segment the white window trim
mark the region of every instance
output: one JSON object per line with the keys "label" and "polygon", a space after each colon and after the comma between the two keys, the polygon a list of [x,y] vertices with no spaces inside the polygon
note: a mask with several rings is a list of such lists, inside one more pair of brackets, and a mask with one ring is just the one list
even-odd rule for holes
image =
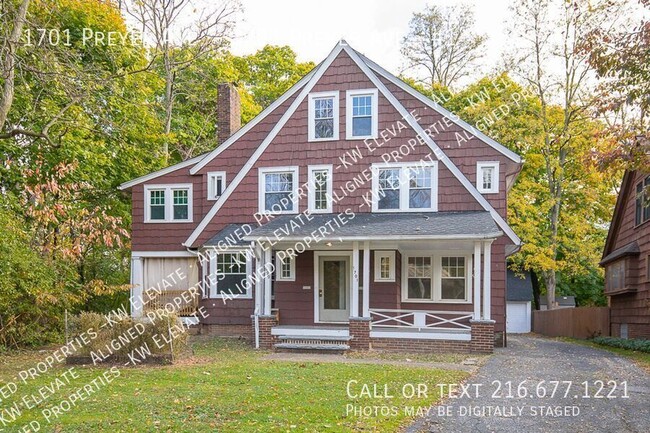
{"label": "white window trim", "polygon": [[[339,91],[332,91],[328,92],[318,92],[309,94],[308,99],[308,142],[331,141],[339,140],[339,125],[340,121],[339,114]],[[333,137],[317,138],[315,136],[315,114],[314,99],[333,98]]]}
{"label": "white window trim", "polygon": [[[477,161],[476,180],[476,186],[478,191],[483,194],[491,194],[499,192],[499,161]],[[492,188],[488,189],[483,189],[482,175],[482,171],[486,168],[493,168],[494,170],[493,180],[492,184]]]}
{"label": "white window trim", "polygon": [[278,281],[291,281],[291,282],[295,281],[295,277],[296,273],[295,268],[295,255],[291,255],[287,254],[284,255],[284,260],[289,260],[290,268],[290,277],[282,277],[281,267],[279,263],[280,261],[276,251],[275,262],[275,280]]}
{"label": "white window trim", "polygon": [[[267,167],[258,169],[258,209],[260,214],[267,215],[297,214],[299,209],[299,199],[298,195],[299,181],[299,168],[296,166],[285,166],[283,167]],[[265,210],[265,175],[272,173],[280,173],[282,172],[292,172],[294,180],[293,185],[293,189],[291,193],[293,205],[293,210],[287,211],[270,211]]]}
{"label": "white window trim", "polygon": [[[472,304],[473,278],[473,267],[472,256],[470,253],[458,251],[442,251],[435,254],[425,254],[422,252],[411,251],[402,253],[402,268],[401,301],[411,303],[432,303],[455,304]],[[466,298],[463,300],[449,300],[441,298],[442,262],[442,257],[464,257],[465,261],[466,273],[465,277],[466,285]],[[432,263],[432,299],[408,299],[408,257],[431,257]]]}
{"label": "white window trim", "polygon": [[[395,251],[379,251],[375,250],[374,253],[374,282],[395,282]],[[386,257],[390,259],[390,263],[389,278],[381,278],[381,259]]]}
{"label": "white window trim", "polygon": [[[374,138],[378,137],[378,89],[361,89],[359,90],[350,90],[346,91],[346,139],[350,140]],[[371,134],[366,136],[353,136],[353,96],[372,96],[371,108],[372,112],[371,123]]]}
{"label": "white window trim", "polygon": [[[193,222],[193,184],[160,184],[156,185],[144,185],[144,223],[189,223]],[[183,189],[188,189],[188,219],[180,220],[173,219],[173,190],[180,190]],[[165,190],[165,220],[152,220],[150,217],[150,194],[152,190]]]}
{"label": "white window trim", "polygon": [[[308,166],[308,208],[311,213],[331,213],[333,208],[332,199],[333,177],[333,166],[331,165],[312,165]],[[327,209],[316,209],[315,204],[314,171],[322,171],[324,170],[328,170],[327,199]]]}
{"label": "white window trim", "polygon": [[[221,252],[211,251],[209,253],[209,270],[208,275],[212,276],[216,270],[217,256],[219,254],[243,253],[246,258],[246,277],[248,281],[252,283],[252,279],[251,278],[253,269],[252,256],[247,249],[229,249],[226,251]],[[226,299],[230,300],[241,299],[252,299],[252,284],[248,284],[245,294],[235,295],[228,294],[226,295],[218,294],[217,289],[218,281],[214,278],[208,278],[209,290],[209,299]]]}
{"label": "white window trim", "polygon": [[222,195],[225,190],[227,185],[226,184],[226,171],[219,171],[215,172],[207,172],[207,200],[212,201],[217,200],[220,196],[214,197],[214,191],[212,191],[212,186],[213,184],[212,179],[217,177],[221,177],[222,183]]}
{"label": "white window trim", "polygon": [[[436,161],[414,161],[416,162],[392,163],[378,163],[372,165],[372,191],[371,195],[372,201],[372,212],[384,213],[399,212],[438,212],[438,165]],[[432,195],[430,208],[414,208],[412,209],[408,207],[409,197],[408,179],[405,168],[424,168],[426,167],[431,168]],[[393,169],[395,168],[400,169],[400,208],[396,209],[378,209],[379,193],[379,170],[384,169]]]}

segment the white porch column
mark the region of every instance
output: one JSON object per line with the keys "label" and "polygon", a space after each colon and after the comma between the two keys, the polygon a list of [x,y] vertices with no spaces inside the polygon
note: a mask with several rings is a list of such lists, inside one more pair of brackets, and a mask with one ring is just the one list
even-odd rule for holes
{"label": "white porch column", "polygon": [[131,313],[132,317],[141,317],[143,313],[143,294],[144,283],[143,262],[143,258],[139,257],[131,257],[131,273],[130,284],[132,285],[131,292]]}
{"label": "white porch column", "polygon": [[484,289],[483,298],[483,320],[491,320],[491,247],[492,241],[484,241],[483,276],[483,291]]}
{"label": "white porch column", "polygon": [[[255,285],[254,298],[254,313],[257,315],[261,314],[263,305],[262,301],[263,291],[265,280],[258,279]],[[256,263],[255,266],[255,271],[258,276],[264,275],[264,252],[261,246],[261,244],[257,243],[254,250]]]}
{"label": "white porch column", "polygon": [[352,271],[352,289],[351,298],[350,313],[350,317],[359,317],[359,243],[355,241],[353,244]]}
{"label": "white porch column", "polygon": [[369,242],[365,241],[363,245],[363,271],[362,302],[362,317],[370,317],[369,308],[369,295],[370,273],[370,251]]}
{"label": "white porch column", "polygon": [[[265,275],[264,283],[264,287],[263,306],[264,304],[263,315],[267,316],[271,315],[272,287],[272,279],[271,272]],[[271,247],[269,244],[268,249],[263,250],[264,256],[264,264],[268,269],[270,268],[272,251],[271,252]]]}
{"label": "white porch column", "polygon": [[474,305],[474,320],[479,320],[481,317],[481,248],[482,244],[479,240],[474,243],[474,259],[473,263],[474,267],[474,285],[473,289]]}

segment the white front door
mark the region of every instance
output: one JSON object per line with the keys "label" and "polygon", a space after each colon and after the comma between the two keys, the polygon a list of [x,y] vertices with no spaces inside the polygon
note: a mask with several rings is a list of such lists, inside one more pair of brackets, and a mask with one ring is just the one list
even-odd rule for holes
{"label": "white front door", "polygon": [[320,256],[318,265],[319,267],[318,298],[319,308],[319,322],[348,322],[350,314],[349,304],[350,282],[350,260],[349,256]]}

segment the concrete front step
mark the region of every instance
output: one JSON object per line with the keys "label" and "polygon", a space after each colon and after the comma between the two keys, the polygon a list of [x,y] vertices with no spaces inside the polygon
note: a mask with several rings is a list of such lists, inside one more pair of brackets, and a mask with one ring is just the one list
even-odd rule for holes
{"label": "concrete front step", "polygon": [[351,336],[335,335],[302,335],[298,336],[294,335],[281,335],[276,338],[281,340],[294,341],[300,340],[301,341],[349,341],[353,338]]}
{"label": "concrete front step", "polygon": [[306,353],[326,353],[341,354],[350,349],[348,344],[331,344],[315,343],[311,344],[305,343],[278,343],[274,345],[274,349],[279,352]]}

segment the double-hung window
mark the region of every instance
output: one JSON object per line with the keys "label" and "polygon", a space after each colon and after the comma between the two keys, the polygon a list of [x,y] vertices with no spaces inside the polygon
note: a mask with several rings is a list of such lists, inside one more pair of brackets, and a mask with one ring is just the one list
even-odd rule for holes
{"label": "double-hung window", "polygon": [[309,141],[337,140],[339,136],[339,101],[338,92],[323,92],[310,94],[308,100],[308,137]]}
{"label": "double-hung window", "polygon": [[295,255],[289,255],[288,253],[282,252],[283,253],[278,252],[275,257],[275,279],[278,281],[295,281]]}
{"label": "double-hung window", "polygon": [[395,251],[374,251],[374,278],[375,282],[391,282],[395,281]]}
{"label": "double-hung window", "polygon": [[402,300],[406,302],[431,302],[454,303],[471,303],[471,256],[458,254],[443,254],[429,255],[418,253],[412,254],[404,253],[403,258],[403,265]]}
{"label": "double-hung window", "polygon": [[265,168],[259,170],[259,208],[260,212],[276,214],[289,214],[298,212],[298,167],[281,167],[279,168]]}
{"label": "double-hung window", "polygon": [[211,297],[215,298],[230,297],[251,297],[251,283],[247,280],[247,276],[250,265],[250,260],[246,253],[237,251],[225,252],[212,253],[210,257],[210,273],[209,278]]}
{"label": "double-hung window", "polygon": [[378,121],[378,108],[377,89],[372,89],[368,90],[350,90],[346,92],[346,139],[360,139],[377,137]]}
{"label": "double-hung window", "polygon": [[427,164],[420,163],[406,164],[378,164],[373,166],[373,188],[372,197],[373,211],[378,212],[413,211],[437,211],[437,166],[435,162],[427,162]]}
{"label": "double-hung window", "polygon": [[648,190],[650,187],[650,176],[647,176],[644,181],[638,183],[636,187],[635,212],[635,225],[639,225],[649,220],[650,220],[650,194],[648,194]]}
{"label": "double-hung window", "polygon": [[145,222],[192,222],[192,184],[174,184],[172,185],[146,185],[144,190],[145,192]]}
{"label": "double-hung window", "polygon": [[477,188],[480,193],[498,193],[499,181],[499,162],[477,162]]}
{"label": "double-hung window", "polygon": [[314,213],[328,213],[332,212],[332,165],[319,165],[317,166],[309,166],[308,193],[309,210]]}

